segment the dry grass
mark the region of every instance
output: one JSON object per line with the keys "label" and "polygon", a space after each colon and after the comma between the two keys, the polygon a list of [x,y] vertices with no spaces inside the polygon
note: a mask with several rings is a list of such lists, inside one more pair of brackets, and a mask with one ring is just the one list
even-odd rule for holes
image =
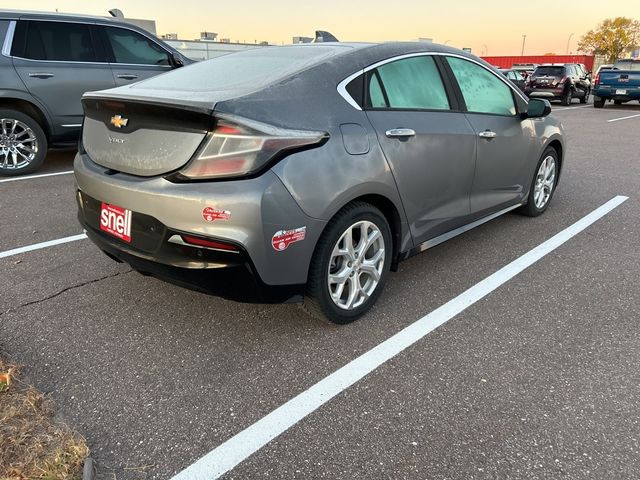
{"label": "dry grass", "polygon": [[84,460],[88,455],[89,451],[84,439],[70,430],[67,426],[53,423],[52,403],[36,390],[20,381],[18,368],[0,359],[0,480],[24,480],[31,479],[64,480],[81,479]]}

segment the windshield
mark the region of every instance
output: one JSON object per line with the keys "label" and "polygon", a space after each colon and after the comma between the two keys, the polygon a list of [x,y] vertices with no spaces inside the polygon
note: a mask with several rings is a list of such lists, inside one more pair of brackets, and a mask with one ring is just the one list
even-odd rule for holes
{"label": "windshield", "polygon": [[555,77],[564,75],[564,67],[560,66],[549,66],[545,67],[538,67],[535,71],[533,75],[536,76],[551,76]]}
{"label": "windshield", "polygon": [[640,71],[640,60],[636,61],[619,61],[614,64],[614,68],[620,70],[636,71]]}
{"label": "windshield", "polygon": [[210,92],[262,87],[284,78],[342,53],[348,52],[352,48],[343,46],[293,46],[289,47],[270,47],[256,48],[236,53],[229,54],[181,68],[139,83],[131,88],[166,90],[176,90],[192,92]]}

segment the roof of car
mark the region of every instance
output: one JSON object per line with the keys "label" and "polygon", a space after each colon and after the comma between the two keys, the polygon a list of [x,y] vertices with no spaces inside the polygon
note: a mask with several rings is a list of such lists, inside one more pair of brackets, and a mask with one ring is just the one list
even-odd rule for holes
{"label": "roof of car", "polygon": [[17,20],[22,18],[52,20],[58,19],[84,21],[122,23],[127,23],[121,18],[102,16],[98,16],[70,13],[48,12],[38,11],[0,9],[0,18],[13,20]]}

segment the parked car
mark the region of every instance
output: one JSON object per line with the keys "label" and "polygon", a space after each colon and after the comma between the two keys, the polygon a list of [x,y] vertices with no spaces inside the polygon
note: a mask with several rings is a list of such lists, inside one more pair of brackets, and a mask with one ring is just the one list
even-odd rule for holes
{"label": "parked car", "polygon": [[516,85],[520,90],[524,92],[525,84],[525,78],[519,71],[515,70],[503,69],[498,70]]}
{"label": "parked car", "polygon": [[535,70],[538,66],[538,64],[532,63],[516,63],[512,65],[511,70],[517,71],[521,73],[526,80]]}
{"label": "parked car", "polygon": [[598,73],[595,80],[594,95],[594,108],[603,108],[606,101],[612,101],[617,105],[636,100],[640,101],[640,60],[624,59],[616,62],[611,70],[603,70]]}
{"label": "parked car", "polygon": [[0,138],[0,175],[15,175],[33,172],[39,168],[44,160],[48,146],[76,142],[80,134],[83,115],[81,97],[84,92],[122,86],[193,62],[146,31],[133,25],[109,18],[15,11],[0,11],[0,38],[3,42],[0,64],[0,115],[2,119],[2,134]]}
{"label": "parked car", "polygon": [[574,97],[578,97],[583,104],[587,102],[591,92],[591,83],[588,72],[582,67],[577,64],[546,64],[538,67],[528,79],[525,88],[525,94],[530,97],[541,98],[545,98],[549,100],[560,100],[563,105],[569,105]]}
{"label": "parked car", "polygon": [[134,269],[190,288],[242,301],[275,302],[303,300],[306,311],[336,323],[349,323],[367,312],[378,298],[389,275],[399,262],[514,208],[533,217],[546,211],[561,173],[564,149],[563,130],[546,100],[529,100],[510,82],[478,57],[450,47],[419,43],[358,44],[322,43],[248,50],[223,56],[125,87],[84,95],[85,117],[81,146],[74,163],[80,222],[90,239],[112,258],[130,264]]}

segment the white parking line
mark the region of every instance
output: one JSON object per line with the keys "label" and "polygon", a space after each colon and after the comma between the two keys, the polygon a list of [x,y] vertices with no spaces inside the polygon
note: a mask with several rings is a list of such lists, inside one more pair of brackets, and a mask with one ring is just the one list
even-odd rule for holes
{"label": "white parking line", "polygon": [[633,115],[619,118],[611,119],[607,121],[608,123],[620,121],[635,118],[640,117],[640,114],[635,114],[637,115]]}
{"label": "white parking line", "polygon": [[585,105],[583,106],[569,107],[563,108],[556,108],[551,111],[556,112],[557,112],[569,110],[587,108],[592,107],[592,105]]}
{"label": "white parking line", "polygon": [[63,175],[72,174],[74,170],[68,170],[70,171],[65,171],[45,174],[41,174],[21,177],[14,177],[0,180],[0,183],[4,183],[11,182],[26,180],[41,178],[48,177]]}
{"label": "white parking line", "polygon": [[323,379],[225,442],[175,476],[171,480],[204,480],[217,479],[337,395],[415,343],[440,326],[489,294],[521,272],[560,246],[626,201],[629,197],[617,196],[567,228],[478,283],[461,294]]}
{"label": "white parking line", "polygon": [[49,247],[66,243],[82,240],[87,238],[86,234],[81,234],[48,241],[26,246],[13,249],[2,252],[0,252],[0,259],[24,253]]}

